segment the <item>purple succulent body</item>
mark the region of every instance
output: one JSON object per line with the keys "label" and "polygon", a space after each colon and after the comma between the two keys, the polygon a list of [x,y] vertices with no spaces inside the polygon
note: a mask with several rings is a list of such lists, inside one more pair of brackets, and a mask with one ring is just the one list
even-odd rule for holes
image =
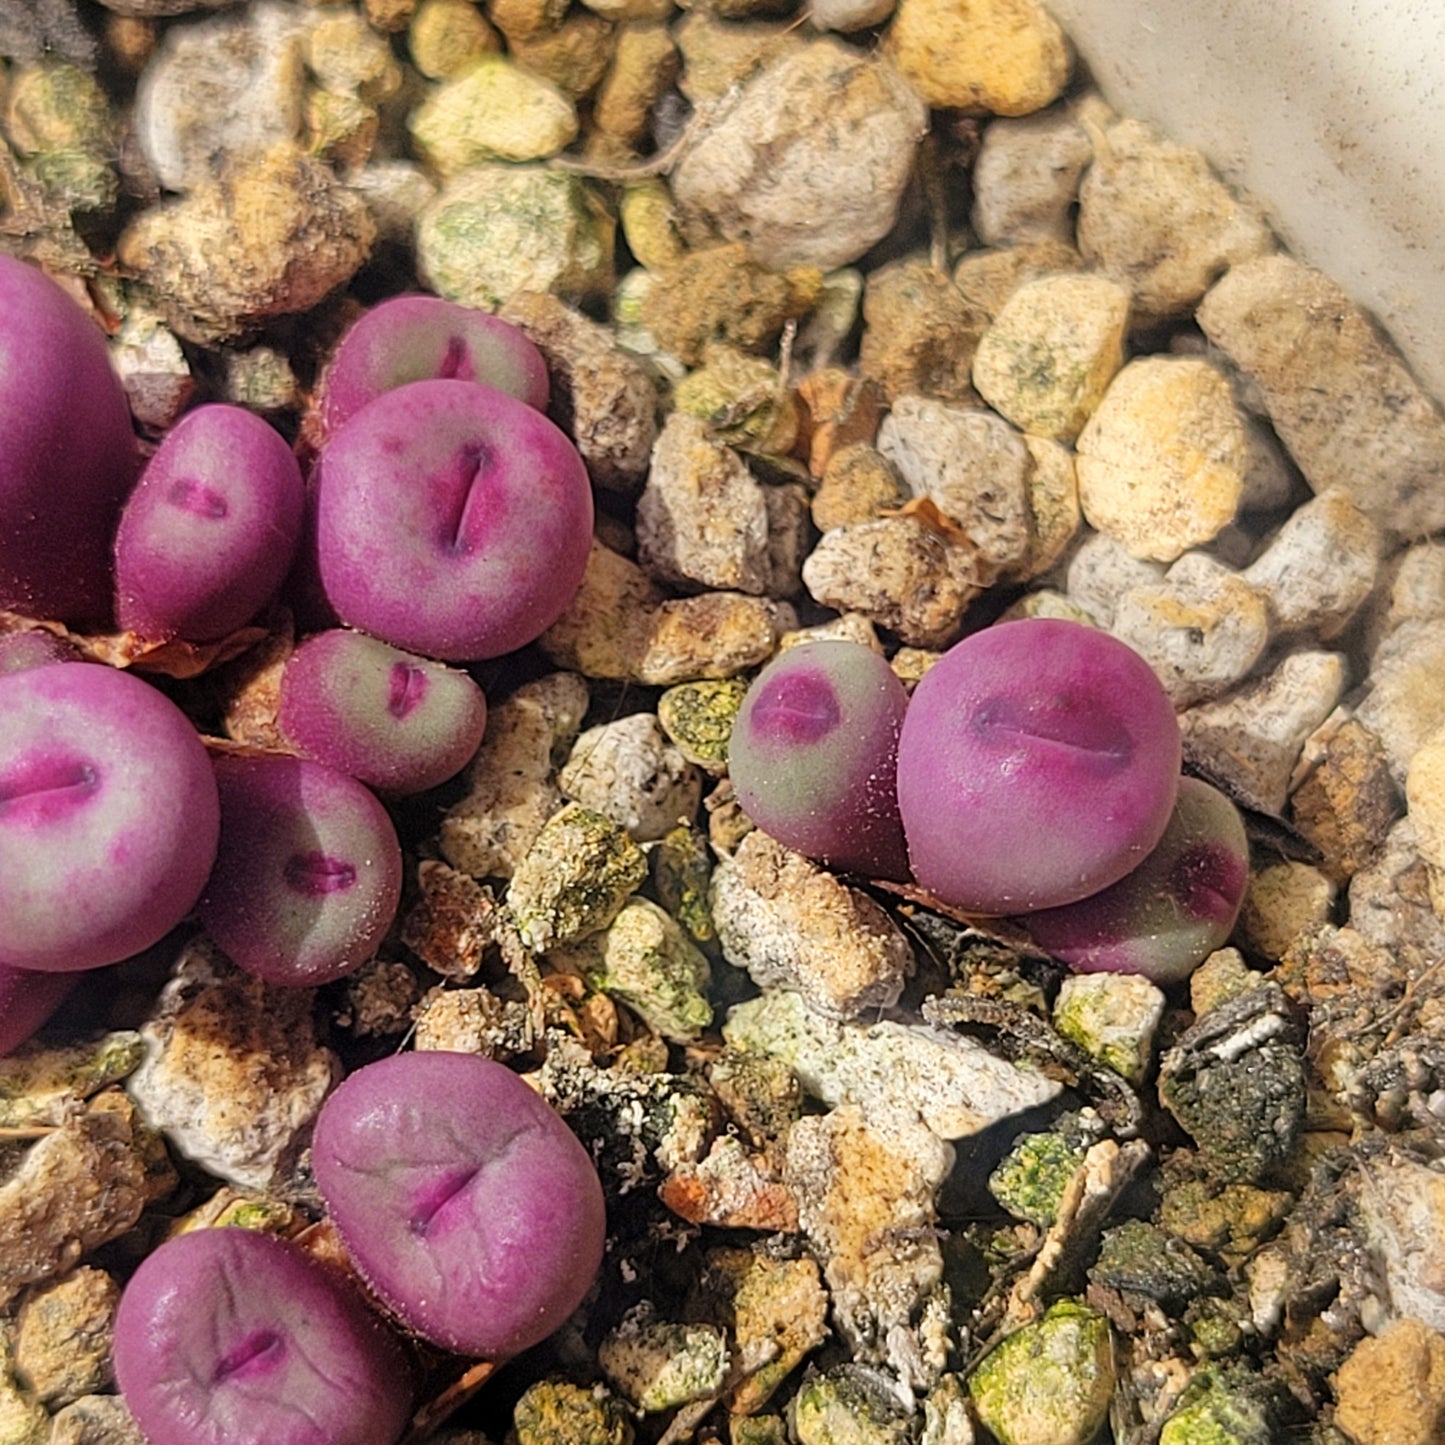
{"label": "purple succulent body", "polygon": [[400,896],[402,865],[397,835],[384,808],[360,782],[324,764],[282,756],[220,758],[214,765],[221,803],[221,827],[215,867],[198,904],[198,914],[209,935],[241,968],[271,983],[288,986],[314,986],[341,976],[371,956],[394,918]]}
{"label": "purple succulent body", "polygon": [[449,1350],[491,1358],[509,1357],[553,1333],[582,1301],[600,1264],[605,1237],[605,1203],[598,1177],[587,1151],[548,1104],[507,1067],[479,1056],[444,1052],[398,1054],[356,1070],[328,1099],[317,1120],[312,1151],[316,1182],[353,1261],[371,1288],[413,1331]]}
{"label": "purple succulent body", "polygon": [[905,688],[884,659],[864,646],[846,641],[821,641],[792,647],[764,668],[748,691],[733,727],[729,748],[729,772],[743,810],[758,826],[789,848],[839,867],[882,878],[901,879],[909,876],[896,790],[897,743],[908,700]]}
{"label": "purple succulent body", "polygon": [[342,337],[322,378],[320,412],[323,433],[328,436],[382,392],[419,380],[450,379],[478,382],[505,393],[541,412],[549,399],[549,380],[543,355],[518,327],[495,316],[430,295],[405,295],[386,300],[370,308]]}
{"label": "purple succulent body", "polygon": [[282,677],[277,724],[283,736],[306,757],[328,764],[385,793],[412,794],[435,786],[456,774],[474,755],[485,731],[486,707],[482,691],[468,675],[358,633],[336,628],[307,638],[289,658]]}
{"label": "purple succulent body", "polygon": [[163,694],[131,675],[97,664],[73,663],[0,675],[0,947],[0,965],[67,972],[116,962],[156,943],[189,912],[206,880],[215,853],[219,822],[216,786],[204,748],[186,717]]}
{"label": "purple succulent body", "polygon": [[1242,819],[1233,804],[1209,784],[1183,777],[1173,813],[1161,841],[1139,866],[1102,892],[1067,905],[1030,914],[1023,921],[1036,942],[1078,972],[1140,973],[1159,985],[1180,981],[1229,937],[1248,884],[1248,842]]}
{"label": "purple succulent body", "polygon": [[339,428],[323,448],[314,475],[315,563],[325,596],[342,621],[402,648],[445,660],[482,659],[512,651],[534,639],[561,614],[580,584],[590,546],[593,511],[589,480],[577,450],[556,426],[527,405],[491,388],[455,379],[414,382],[383,394]]}
{"label": "purple succulent body", "polygon": [[77,624],[108,622],[112,599],[110,543],[120,506],[135,477],[136,450],[125,393],[111,368],[102,332],[78,305],[39,269],[0,253],[0,463],[0,606],[31,616]]}
{"label": "purple succulent body", "polygon": [[123,510],[115,541],[117,616],[121,625],[146,638],[178,637],[194,642],[215,641],[247,623],[282,585],[296,549],[305,501],[299,466],[283,438],[264,421],[237,405],[213,404],[188,413],[167,433]]}
{"label": "purple succulent body", "polygon": [[66,999],[77,981],[76,974],[29,971],[0,965],[0,1057],[7,1055],[25,1041],[43,1025]]}
{"label": "purple succulent body", "polygon": [[79,660],[79,654],[69,642],[49,631],[38,628],[25,628],[0,635],[0,675],[58,663]]}
{"label": "purple succulent body", "polygon": [[142,1262],[124,1290],[116,1316],[114,1355],[117,1380],[129,1408],[152,1445],[389,1445],[399,1439],[408,1421],[412,1388],[408,1364],[398,1343],[342,1278],[291,1243],[238,1227],[194,1230],[165,1242]]}
{"label": "purple succulent body", "polygon": [[1142,861],[1162,835],[1175,801],[1181,757],[1180,735],[1173,707],[1150,667],[1131,649],[1101,631],[1067,621],[1032,619],[991,626],[954,646],[918,683],[902,727],[898,756],[899,801],[914,879],[947,903],[983,914],[1023,913],[1075,901],[1110,885]]}

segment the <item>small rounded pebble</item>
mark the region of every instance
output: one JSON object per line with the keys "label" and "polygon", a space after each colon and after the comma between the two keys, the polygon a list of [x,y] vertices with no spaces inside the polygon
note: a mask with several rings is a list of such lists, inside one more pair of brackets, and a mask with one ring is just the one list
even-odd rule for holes
{"label": "small rounded pebble", "polygon": [[505,1359],[552,1333],[581,1302],[601,1261],[606,1230],[602,1188],[587,1150],[543,1099],[505,1066],[477,1056],[444,1052],[398,1054],[357,1070],[331,1095],[317,1119],[312,1159],[318,1187],[358,1269],[372,1289],[417,1333],[447,1349],[482,1357]]}
{"label": "small rounded pebble", "polygon": [[240,967],[270,983],[295,986],[318,985],[345,974],[372,954],[394,918],[400,895],[402,869],[400,847],[390,818],[375,797],[359,782],[323,764],[281,756],[219,758],[214,767],[221,800],[221,832],[215,867],[197,910],[207,933]]}
{"label": "small rounded pebble", "polygon": [[908,696],[882,656],[856,643],[824,640],[791,648],[763,670],[750,689],[734,722],[729,749],[729,770],[740,804],[755,823],[789,848],[838,867],[879,877],[900,879],[908,876],[895,784],[897,747]]}
{"label": "small rounded pebble", "polygon": [[156,943],[187,914],[200,892],[214,857],[219,818],[216,790],[206,753],[189,721],[165,696],[135,676],[96,664],[77,663],[39,667],[0,676],[0,916],[4,921],[0,966],[67,971],[114,963]]}
{"label": "small rounded pebble", "polygon": [[151,1445],[389,1445],[399,1439],[408,1420],[412,1390],[408,1366],[399,1346],[341,1277],[288,1242],[243,1228],[206,1228],[172,1238],[149,1255],[129,1281],[117,1310],[114,1349],[116,1375],[124,1398]]}
{"label": "small rounded pebble", "polygon": [[1227,939],[1240,910],[1249,876],[1249,850],[1243,822],[1233,804],[1209,784],[1187,777],[1181,780],[1173,815],[1158,845],[1138,867],[1110,887],[1075,903],[1030,914],[1025,923],[1034,941],[1079,973],[1112,972],[1142,975],[1158,985],[1182,980]]}
{"label": "small rounded pebble", "polygon": [[1140,863],[1163,835],[1175,801],[1181,757],[1180,731],[1166,694],[1143,659],[1109,635],[1075,622],[1028,619],[993,626],[956,644],[918,683],[903,724],[898,751],[899,803],[915,880],[947,903],[984,914],[1023,913],[1075,901],[1112,884]]}

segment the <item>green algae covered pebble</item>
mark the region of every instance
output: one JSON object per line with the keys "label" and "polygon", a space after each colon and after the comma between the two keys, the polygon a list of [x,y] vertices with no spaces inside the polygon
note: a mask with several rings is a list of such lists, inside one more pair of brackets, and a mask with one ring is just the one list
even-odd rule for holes
{"label": "green algae covered pebble", "polygon": [[1116,1380],[1109,1324],[1103,1315],[1080,1303],[1066,1299],[1052,1306],[1041,1319],[1009,1335],[984,1358],[968,1381],[979,1417],[1002,1445],[1088,1445],[1105,1421]]}
{"label": "green algae covered pebble", "polygon": [[1164,1425],[1159,1438],[1160,1445],[1268,1445],[1273,1438],[1268,1411],[1249,1391],[1233,1387],[1223,1378],[1211,1370],[1196,1377],[1184,1394],[1180,1406]]}
{"label": "green algae covered pebble", "polygon": [[647,874],[646,858],[626,832],[609,818],[576,804],[569,804],[549,819],[515,870],[506,901],[525,944],[538,953],[577,940],[608,926]]}
{"label": "green algae covered pebble", "polygon": [[634,1431],[620,1403],[600,1385],[590,1388],[561,1379],[547,1378],[536,1382],[523,1393],[514,1410],[513,1427],[507,1437],[507,1445],[632,1445]]}
{"label": "green algae covered pebble", "polygon": [[912,1433],[910,1416],[876,1374],[855,1367],[841,1366],[805,1380],[792,1402],[793,1435],[799,1445],[905,1445]]}
{"label": "green algae covered pebble", "polygon": [[491,312],[516,291],[528,290],[549,292],[569,301],[604,295],[611,286],[615,221],[591,189],[576,176],[535,165],[486,164],[469,168],[452,178],[419,217],[417,236],[418,264],[425,284],[444,298]]}
{"label": "green algae covered pebble", "polygon": [[1019,1138],[988,1180],[989,1191],[1002,1207],[1015,1217],[1046,1227],[1055,1221],[1060,1200],[1069,1182],[1085,1159],[1086,1147],[1054,1132],[1025,1135]]}
{"label": "green algae covered pebble", "polygon": [[734,721],[747,690],[746,680],[735,678],[707,679],[679,684],[665,690],[658,700],[658,716],[663,729],[686,758],[716,777],[726,771],[727,755]]}

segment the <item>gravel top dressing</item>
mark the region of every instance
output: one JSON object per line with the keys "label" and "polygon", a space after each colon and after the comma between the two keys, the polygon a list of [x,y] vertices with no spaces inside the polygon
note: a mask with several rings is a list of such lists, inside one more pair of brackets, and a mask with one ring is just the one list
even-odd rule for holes
{"label": "gravel top dressing", "polygon": [[1445,540],[1445,415],[1341,287],[1297,261],[1199,154],[1110,109],[1036,0],[157,0],[0,0],[0,1445],[1269,1445],[1433,1445],[1445,1420]]}

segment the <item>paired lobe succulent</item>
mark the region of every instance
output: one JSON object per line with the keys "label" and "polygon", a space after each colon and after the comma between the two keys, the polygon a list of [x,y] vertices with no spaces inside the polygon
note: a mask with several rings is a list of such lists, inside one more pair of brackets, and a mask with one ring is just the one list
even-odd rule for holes
{"label": "paired lobe succulent", "polygon": [[739,799],[752,820],[786,845],[835,866],[886,879],[910,878],[947,905],[981,915],[1020,915],[1038,943],[1076,969],[1142,972],[1163,983],[1181,978],[1229,935],[1247,882],[1247,846],[1239,813],[1217,790],[1180,776],[1181,741],[1173,706],[1147,663],[1123,643],[1096,629],[1065,621],[1037,619],[1000,624],[972,635],[949,650],[919,682],[910,700],[882,658],[856,643],[828,642],[795,647],[765,668],[750,689],[734,727],[728,762]]}

